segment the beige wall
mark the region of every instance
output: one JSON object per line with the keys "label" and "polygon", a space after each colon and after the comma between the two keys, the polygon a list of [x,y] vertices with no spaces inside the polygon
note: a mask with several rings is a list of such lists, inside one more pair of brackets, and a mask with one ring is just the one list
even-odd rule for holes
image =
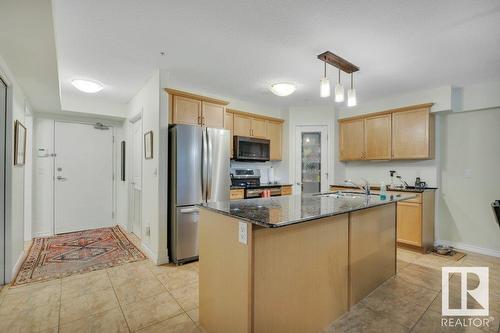
{"label": "beige wall", "polygon": [[440,126],[441,184],[436,235],[438,239],[446,241],[455,246],[473,250],[494,250],[500,256],[500,228],[496,222],[490,203],[500,198],[500,108],[496,109],[458,113],[449,113],[441,117]]}

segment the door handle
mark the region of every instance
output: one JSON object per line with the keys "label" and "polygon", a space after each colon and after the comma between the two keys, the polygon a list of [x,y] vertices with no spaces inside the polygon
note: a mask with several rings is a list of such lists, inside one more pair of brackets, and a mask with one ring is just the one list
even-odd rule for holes
{"label": "door handle", "polygon": [[57,176],[56,179],[60,181],[65,181],[68,179],[66,178],[61,176]]}
{"label": "door handle", "polygon": [[199,208],[195,207],[191,208],[186,208],[180,209],[180,213],[184,214],[191,213],[199,213]]}

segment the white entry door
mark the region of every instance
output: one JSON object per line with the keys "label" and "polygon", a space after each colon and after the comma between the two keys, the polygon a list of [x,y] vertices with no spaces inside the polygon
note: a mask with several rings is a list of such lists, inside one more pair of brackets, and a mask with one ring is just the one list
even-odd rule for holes
{"label": "white entry door", "polygon": [[308,126],[302,125],[296,127],[296,181],[296,190],[305,193],[311,193],[324,192],[328,190],[328,147],[327,126]]}
{"label": "white entry door", "polygon": [[113,225],[113,136],[112,129],[103,130],[94,128],[94,125],[73,123],[55,122],[55,233],[62,233],[109,226]]}
{"label": "white entry door", "polygon": [[133,128],[132,153],[132,202],[131,206],[132,210],[131,214],[132,216],[132,232],[142,240],[141,223],[141,219],[142,215],[141,211],[142,177],[142,164],[143,146],[142,123],[142,119],[140,118],[132,124]]}

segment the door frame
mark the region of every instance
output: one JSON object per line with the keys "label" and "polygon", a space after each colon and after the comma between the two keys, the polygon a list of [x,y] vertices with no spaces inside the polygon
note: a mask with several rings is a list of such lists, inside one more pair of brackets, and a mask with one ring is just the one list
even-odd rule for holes
{"label": "door frame", "polygon": [[[143,107],[133,116],[128,119],[129,126],[129,130],[127,135],[130,144],[128,144],[129,150],[126,155],[130,156],[128,163],[128,170],[130,170],[128,180],[128,213],[127,211],[128,219],[127,228],[130,233],[133,233],[134,221],[134,209],[135,199],[134,197],[135,193],[133,177],[134,173],[134,150],[133,146],[134,138],[134,124],[139,121],[141,121],[141,136],[144,132],[143,115]],[[139,224],[141,232],[140,236],[134,233],[134,235],[142,240],[142,229],[143,225],[142,216],[143,183],[143,178],[142,174],[143,166],[143,159],[141,153],[140,162],[141,183],[140,200],[140,219]],[[143,144],[141,141],[141,148]]]}
{"label": "door frame", "polygon": [[[296,140],[295,145],[295,176],[294,193],[302,193],[301,181],[302,179],[301,171],[302,163],[302,144],[301,146],[302,133],[307,132],[321,132],[321,179],[320,192],[326,192],[329,188],[328,182],[329,176],[329,162],[330,158],[329,153],[329,139],[328,135],[329,129],[328,125],[296,125],[295,130],[295,136]],[[325,142],[322,138],[326,138]]]}
{"label": "door frame", "polygon": [[[53,137],[52,144],[53,145],[52,150],[55,154],[54,158],[52,158],[52,226],[52,235],[56,235],[56,166],[57,152],[55,151],[56,147],[56,122],[62,123],[66,123],[86,125],[95,125],[97,122],[85,121],[77,121],[67,120],[53,119],[53,129],[52,133]],[[112,194],[112,225],[115,225],[117,216],[116,211],[116,167],[115,130],[115,126],[104,123],[106,122],[99,121],[110,128],[112,135]]]}
{"label": "door frame", "polygon": [[10,92],[8,81],[0,74],[0,82],[5,85],[5,100],[0,102],[4,102],[4,114],[2,115],[4,122],[3,126],[0,126],[0,145],[2,145],[3,155],[3,164],[0,166],[3,170],[3,178],[1,179],[0,198],[0,285],[3,285],[7,279],[6,268],[6,240],[5,236],[7,227],[6,224],[8,214],[9,214],[7,201],[9,196],[7,196],[7,175],[10,174],[10,163],[8,163],[7,151],[8,149],[8,138],[7,134],[8,130],[9,108],[9,90]]}

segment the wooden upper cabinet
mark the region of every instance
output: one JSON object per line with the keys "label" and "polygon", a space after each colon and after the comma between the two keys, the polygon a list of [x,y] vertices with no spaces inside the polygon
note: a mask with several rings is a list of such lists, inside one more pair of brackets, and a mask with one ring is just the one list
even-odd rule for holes
{"label": "wooden upper cabinet", "polygon": [[225,106],[223,105],[202,101],[202,125],[206,127],[215,128],[224,128]]}
{"label": "wooden upper cabinet", "polygon": [[352,120],[348,120],[339,122],[340,136],[339,134],[340,140],[339,139],[340,148],[340,159],[345,161],[350,160],[360,160],[364,158],[364,119],[356,119]]}
{"label": "wooden upper cabinet", "polygon": [[251,124],[252,118],[248,116],[236,114],[234,114],[233,127],[234,135],[237,136],[247,136],[247,137],[251,136]]}
{"label": "wooden upper cabinet", "polygon": [[176,124],[190,124],[201,125],[201,110],[202,102],[199,100],[189,98],[181,96],[175,96],[174,94],[172,105],[172,122]]}
{"label": "wooden upper cabinet", "polygon": [[364,129],[364,137],[365,145],[364,150],[365,154],[363,158],[373,160],[384,160],[391,159],[391,114],[385,114],[387,115],[382,115],[365,118]]}
{"label": "wooden upper cabinet", "polygon": [[392,118],[392,157],[395,159],[424,159],[433,158],[434,150],[434,115],[431,115],[428,108],[419,109],[393,113]]}
{"label": "wooden upper cabinet", "polygon": [[230,131],[230,156],[231,158],[234,156],[233,153],[233,124],[234,116],[232,113],[226,112],[225,111],[224,120],[224,128]]}
{"label": "wooden upper cabinet", "polygon": [[270,160],[282,160],[282,123],[273,121],[267,121],[267,130],[268,138],[270,141]]}
{"label": "wooden upper cabinet", "polygon": [[257,118],[251,118],[251,135],[252,137],[261,138],[266,138],[267,136],[267,125],[266,120]]}

